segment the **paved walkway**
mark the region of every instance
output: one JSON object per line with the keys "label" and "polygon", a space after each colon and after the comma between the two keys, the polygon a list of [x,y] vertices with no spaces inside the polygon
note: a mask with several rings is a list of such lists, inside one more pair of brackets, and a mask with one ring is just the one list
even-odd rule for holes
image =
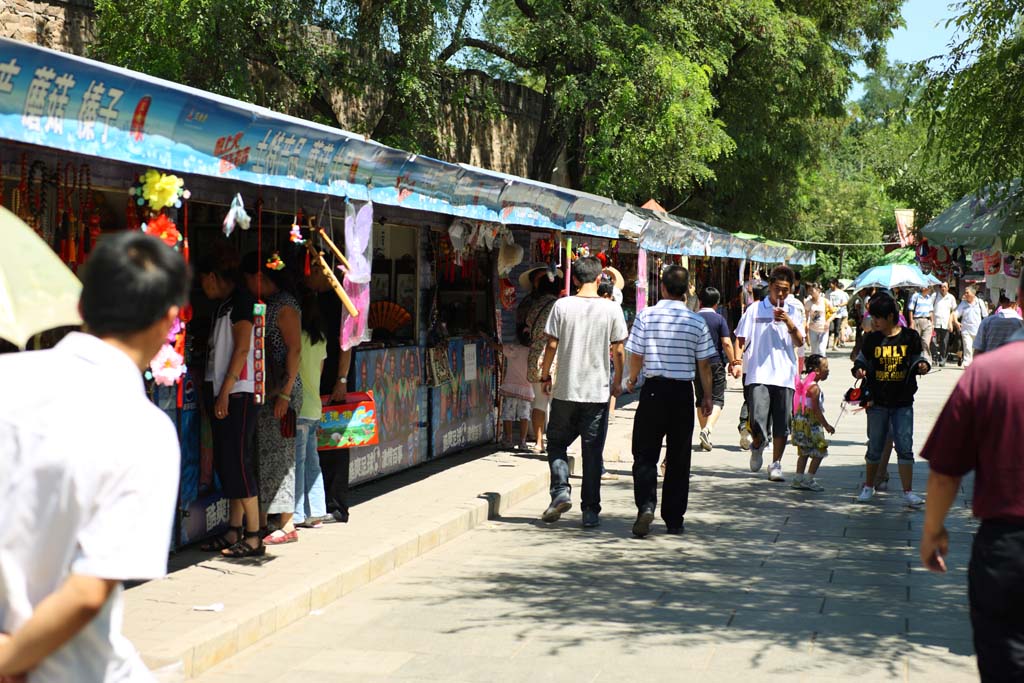
{"label": "paved walkway", "polygon": [[[737,449],[735,426],[741,396],[734,386],[716,436],[722,444],[711,453],[696,452],[685,536],[665,536],[660,520],[647,540],[629,537],[634,511],[628,463],[607,464],[621,478],[605,483],[603,525],[591,532],[580,529],[578,507],[550,528],[536,521],[548,498],[540,492],[493,519],[299,620],[200,676],[201,683],[316,681],[732,681],[976,681],[966,604],[966,566],[972,529],[966,493],[951,516],[951,572],[943,577],[920,570],[916,549],[923,513],[902,510],[895,493],[883,494],[871,506],[852,503],[863,473],[864,415],[845,415],[819,479],[828,487],[820,494],[795,491],[747,471],[747,455]],[[960,371],[949,369],[924,379],[918,401],[916,443],[919,448]],[[829,415],[834,420],[842,393],[849,384],[848,364],[837,357],[826,389]],[[620,451],[628,458],[632,407],[619,411],[611,427],[608,453]],[[924,493],[927,466],[918,464],[915,490]],[[381,498],[402,507],[402,488]],[[786,472],[791,472],[795,455],[786,454]],[[278,579],[301,582],[301,574]]]}

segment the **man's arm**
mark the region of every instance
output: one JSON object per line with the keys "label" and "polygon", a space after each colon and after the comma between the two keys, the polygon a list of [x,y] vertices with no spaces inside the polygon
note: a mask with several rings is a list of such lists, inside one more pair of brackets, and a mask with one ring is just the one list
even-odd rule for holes
{"label": "man's arm", "polygon": [[7,639],[0,641],[0,676],[15,676],[27,673],[74,637],[96,617],[119,582],[113,580],[73,574],[53,593],[40,602],[27,622]]}
{"label": "man's arm", "polygon": [[713,410],[713,400],[712,396],[713,384],[711,365],[711,359],[701,359],[697,361],[698,370],[703,390],[703,395],[702,410],[706,418],[710,416]]}
{"label": "man's arm", "polygon": [[735,343],[735,347],[733,360],[731,362],[731,368],[732,374],[735,379],[739,379],[742,375],[742,362],[745,345],[745,338],[737,336]]}
{"label": "man's arm", "polygon": [[629,365],[627,381],[627,387],[632,392],[635,388],[636,383],[641,372],[644,358],[643,355],[635,353],[631,353],[629,360]]}
{"label": "man's arm", "polygon": [[551,368],[557,351],[559,340],[549,335],[547,344],[544,353],[541,366],[541,380],[547,393],[550,393],[551,379]]}
{"label": "man's arm", "polygon": [[619,396],[622,392],[622,387],[623,373],[625,361],[625,354],[624,341],[620,341],[611,344],[611,351],[614,370],[612,382],[611,392],[613,396]]}
{"label": "man's arm", "polygon": [[961,478],[947,475],[931,470],[928,478],[925,514],[925,522],[921,538],[920,555],[924,566],[932,572],[946,572],[946,565],[944,558],[948,553],[948,533],[944,526],[944,520],[955,499],[959,489]]}

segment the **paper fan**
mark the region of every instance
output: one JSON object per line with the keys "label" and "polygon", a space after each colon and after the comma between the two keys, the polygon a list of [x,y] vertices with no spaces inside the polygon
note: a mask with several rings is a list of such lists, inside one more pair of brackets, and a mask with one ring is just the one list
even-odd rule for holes
{"label": "paper fan", "polygon": [[410,313],[396,303],[390,302],[376,302],[370,305],[368,321],[368,327],[372,329],[385,329],[393,333],[411,322],[411,317]]}

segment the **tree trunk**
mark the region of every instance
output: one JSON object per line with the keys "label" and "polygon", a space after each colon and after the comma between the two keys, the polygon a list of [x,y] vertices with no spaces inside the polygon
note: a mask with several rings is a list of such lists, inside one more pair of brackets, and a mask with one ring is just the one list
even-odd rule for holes
{"label": "tree trunk", "polygon": [[556,86],[549,79],[545,87],[541,120],[532,155],[529,173],[529,178],[550,183],[559,157],[565,145],[565,125],[555,99],[555,92]]}

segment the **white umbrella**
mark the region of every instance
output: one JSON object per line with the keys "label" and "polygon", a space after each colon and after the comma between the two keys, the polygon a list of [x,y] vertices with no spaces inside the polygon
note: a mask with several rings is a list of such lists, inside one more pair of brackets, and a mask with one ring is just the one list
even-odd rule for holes
{"label": "white umbrella", "polygon": [[36,334],[54,328],[83,323],[77,309],[82,285],[77,278],[42,239],[14,214],[0,206],[0,337],[24,348],[29,339]]}

